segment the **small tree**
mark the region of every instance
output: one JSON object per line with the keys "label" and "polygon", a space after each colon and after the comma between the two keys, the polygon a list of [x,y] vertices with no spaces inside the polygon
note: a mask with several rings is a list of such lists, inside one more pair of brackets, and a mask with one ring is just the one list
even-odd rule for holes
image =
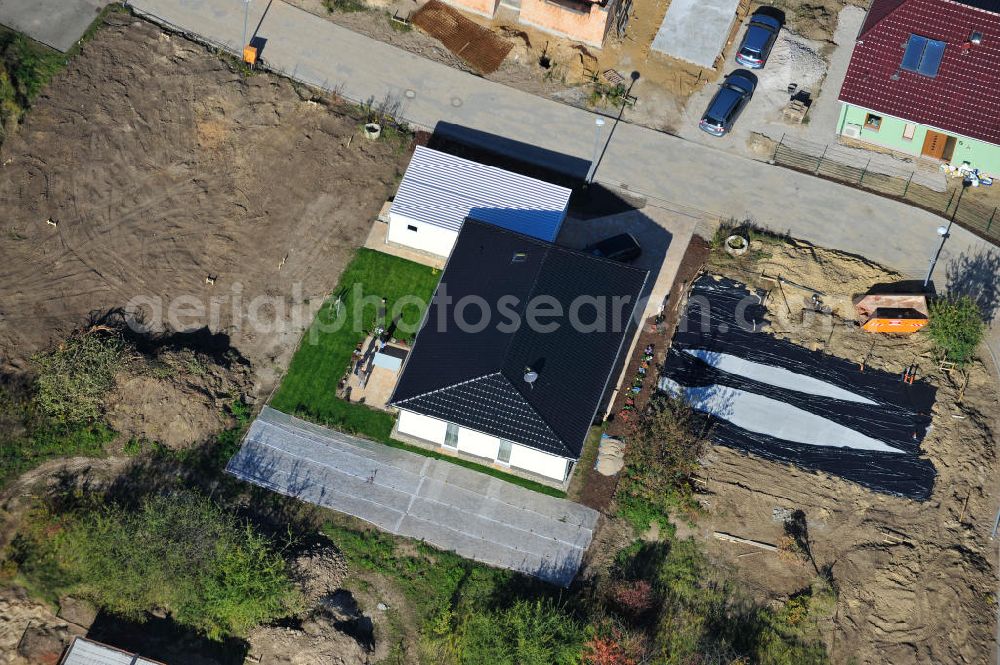
{"label": "small tree", "polygon": [[964,365],[972,358],[985,333],[985,325],[981,313],[974,300],[966,295],[956,297],[939,299],[930,304],[930,320],[927,329],[930,336],[936,346],[948,360],[959,365]]}

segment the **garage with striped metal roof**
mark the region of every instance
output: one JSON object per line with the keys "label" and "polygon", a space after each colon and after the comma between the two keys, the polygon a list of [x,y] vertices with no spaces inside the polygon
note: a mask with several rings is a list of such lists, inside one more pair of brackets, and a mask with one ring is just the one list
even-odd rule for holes
{"label": "garage with striped metal roof", "polygon": [[387,241],[445,257],[449,255],[459,232],[466,218],[472,218],[545,241],[554,242],[563,222],[572,192],[568,188],[422,146],[417,146],[390,207]]}

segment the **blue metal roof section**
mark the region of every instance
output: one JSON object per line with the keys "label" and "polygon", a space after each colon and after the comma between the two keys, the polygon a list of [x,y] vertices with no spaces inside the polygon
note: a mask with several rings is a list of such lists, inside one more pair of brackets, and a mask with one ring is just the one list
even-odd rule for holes
{"label": "blue metal roof section", "polygon": [[555,240],[565,216],[571,193],[570,189],[424,147],[418,145],[403,177],[391,207],[391,212],[437,227],[458,231],[468,216],[519,233],[550,242]]}

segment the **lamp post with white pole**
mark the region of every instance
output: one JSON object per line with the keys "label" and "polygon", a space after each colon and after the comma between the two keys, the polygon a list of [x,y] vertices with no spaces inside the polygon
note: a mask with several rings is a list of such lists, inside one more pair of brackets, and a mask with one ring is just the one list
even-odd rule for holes
{"label": "lamp post with white pole", "polygon": [[593,156],[585,181],[586,185],[590,185],[592,183],[596,170],[598,162],[600,149],[600,141],[603,127],[606,124],[604,118],[599,116],[595,120],[595,136]]}
{"label": "lamp post with white pole", "polygon": [[[621,119],[630,97],[632,88],[641,75],[638,71],[633,71],[630,75],[631,82],[622,96],[622,102],[620,110],[610,131],[608,138],[599,154],[596,148],[593,161],[591,163],[585,182],[585,186],[589,186],[592,182],[596,174],[596,170],[606,151],[616,128]],[[604,124],[603,118],[597,118],[595,122],[597,126],[597,133],[599,138],[601,129]]]}
{"label": "lamp post with white pole", "polygon": [[242,56],[243,50],[247,45],[248,22],[248,18],[249,6],[251,0],[242,0],[244,7],[244,17],[243,38],[240,47],[241,58]]}
{"label": "lamp post with white pole", "polygon": [[965,191],[972,183],[972,180],[968,177],[964,177],[962,183],[962,189],[959,194],[958,200],[952,213],[947,227],[941,226],[937,228],[937,232],[941,239],[937,250],[931,259],[926,277],[923,284],[925,291],[929,286],[930,280],[946,241],[950,236],[950,232],[955,220],[955,217]]}

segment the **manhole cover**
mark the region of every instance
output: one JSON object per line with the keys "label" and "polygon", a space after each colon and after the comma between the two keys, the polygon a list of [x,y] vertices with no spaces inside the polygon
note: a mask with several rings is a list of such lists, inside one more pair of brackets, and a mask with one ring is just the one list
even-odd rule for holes
{"label": "manhole cover", "polygon": [[457,97],[453,97],[451,100],[451,104],[452,106],[457,108],[462,106],[462,99]]}

